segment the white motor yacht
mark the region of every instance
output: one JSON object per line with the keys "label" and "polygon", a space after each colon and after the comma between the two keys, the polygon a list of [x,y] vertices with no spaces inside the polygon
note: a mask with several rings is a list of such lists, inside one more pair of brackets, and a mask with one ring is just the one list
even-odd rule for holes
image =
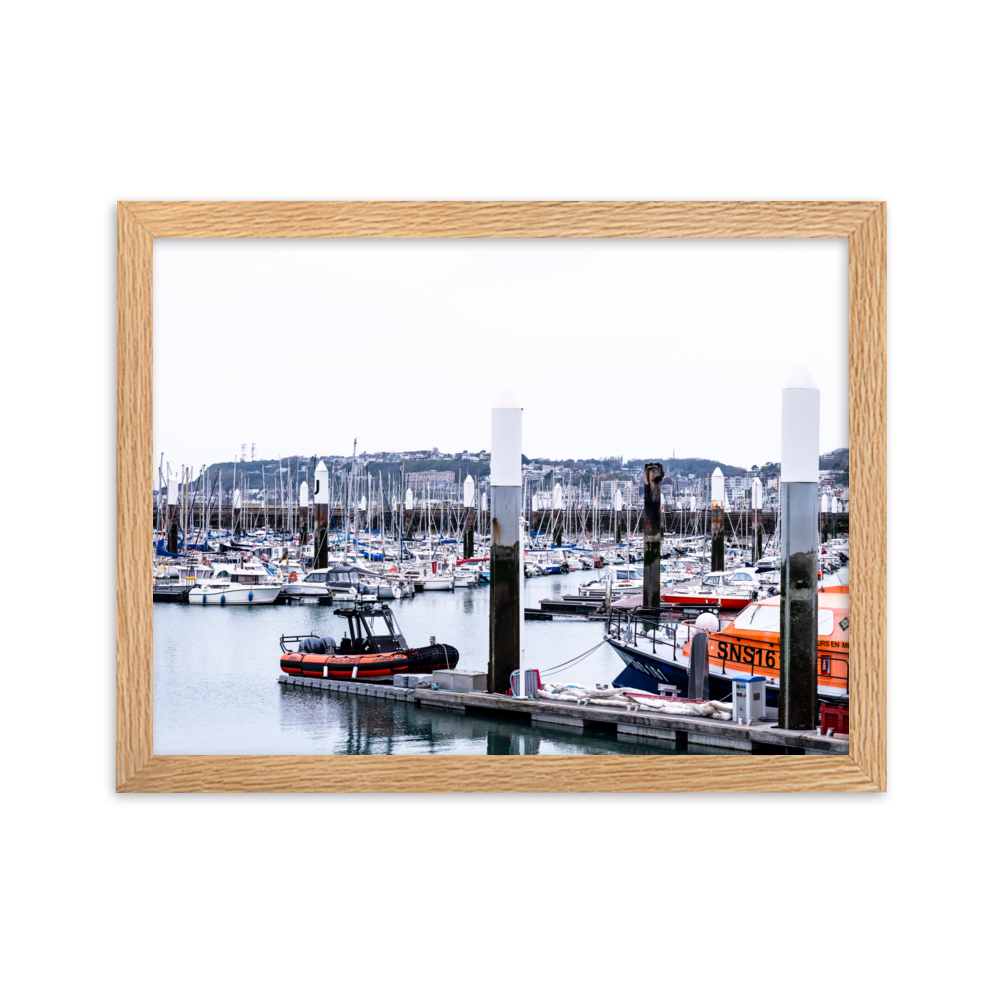
{"label": "white motor yacht", "polygon": [[281,592],[281,581],[263,567],[246,565],[218,564],[213,566],[211,576],[198,582],[188,593],[188,604],[218,605],[272,604]]}
{"label": "white motor yacht", "polygon": [[608,575],[611,574],[611,595],[614,600],[643,593],[643,572],[639,569],[608,569],[596,580],[581,585],[578,589],[578,595],[584,597],[604,597],[607,591]]}

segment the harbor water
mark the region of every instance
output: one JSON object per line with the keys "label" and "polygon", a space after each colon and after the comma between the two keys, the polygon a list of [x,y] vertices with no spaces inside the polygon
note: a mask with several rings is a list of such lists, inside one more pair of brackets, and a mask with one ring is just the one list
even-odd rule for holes
{"label": "harbor water", "polygon": [[[315,605],[217,606],[154,604],[154,753],[163,755],[194,754],[660,754],[677,752],[670,741],[628,736],[587,736],[562,727],[525,724],[470,713],[463,715],[353,694],[286,687],[278,683],[281,634],[341,635],[344,629],[333,608]],[[409,646],[429,644],[431,637],[459,648],[461,669],[486,671],[488,655],[489,590],[487,586],[429,593],[389,603]],[[527,666],[546,671],[600,644],[605,623],[577,619],[525,622]],[[622,669],[622,662],[606,643],[576,665],[542,680],[587,684],[610,683]],[[525,607],[537,607],[540,599],[576,592],[580,584],[597,578],[598,572],[584,571],[525,580]],[[688,752],[726,752],[692,747]]]}

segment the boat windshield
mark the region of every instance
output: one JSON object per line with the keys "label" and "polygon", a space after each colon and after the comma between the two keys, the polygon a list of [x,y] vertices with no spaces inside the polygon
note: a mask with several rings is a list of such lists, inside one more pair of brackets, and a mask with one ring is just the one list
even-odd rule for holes
{"label": "boat windshield", "polygon": [[[778,605],[761,604],[748,607],[734,620],[733,631],[753,631],[780,632],[780,609]],[[822,636],[828,636],[833,633],[834,621],[833,611],[829,609],[819,609],[817,635]]]}
{"label": "boat windshield", "polygon": [[390,639],[394,640],[392,644],[377,642],[380,652],[390,651],[398,640],[399,648],[406,648],[406,643],[389,609],[386,608],[371,614],[364,614],[365,621],[375,640]]}

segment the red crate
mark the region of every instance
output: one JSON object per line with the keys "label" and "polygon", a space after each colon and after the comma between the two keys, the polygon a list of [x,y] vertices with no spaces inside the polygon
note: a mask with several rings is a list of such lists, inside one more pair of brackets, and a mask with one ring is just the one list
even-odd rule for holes
{"label": "red crate", "polygon": [[849,734],[849,706],[834,705],[821,703],[821,728],[825,734],[830,728],[835,733]]}

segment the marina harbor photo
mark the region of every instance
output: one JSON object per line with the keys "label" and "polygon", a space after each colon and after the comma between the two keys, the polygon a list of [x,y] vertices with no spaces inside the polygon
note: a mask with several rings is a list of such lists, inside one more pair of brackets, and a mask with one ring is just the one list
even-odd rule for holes
{"label": "marina harbor photo", "polygon": [[[850,741],[850,454],[846,444],[846,349],[842,313],[834,309],[838,257],[810,252],[755,264],[760,273],[745,276],[742,258],[711,260],[702,253],[510,248],[335,249],[333,259],[265,249],[264,268],[206,258],[220,285],[204,300],[189,260],[167,257],[161,363],[155,370],[157,443],[149,517],[154,635],[154,741],[156,754],[847,754]],[[339,346],[329,371],[267,361],[267,325],[280,315],[308,330],[321,320],[367,336],[431,317],[458,333],[456,311],[434,312],[446,281],[462,297],[504,286],[516,309],[564,307],[584,326],[603,314],[637,267],[673,288],[670,307],[652,297],[628,308],[632,323],[686,324],[713,343],[705,373],[683,363],[664,339],[658,390],[646,390],[627,341],[602,349],[621,362],[581,397],[582,379],[596,375],[583,334],[532,342],[530,320],[511,354],[465,393],[461,360],[442,356],[439,340],[409,342],[399,357]],[[246,336],[222,368],[229,383],[261,387],[262,405],[231,409],[228,429],[206,423],[178,386],[192,381],[190,361],[199,329],[210,362],[219,355],[203,318],[228,303]],[[342,300],[292,295],[302,266],[335,282]],[[602,453],[619,444],[651,457],[530,458],[527,442],[546,441],[548,455]],[[757,329],[765,320],[773,326],[766,358],[731,328]],[[734,296],[694,313],[695,290],[722,283]],[[371,307],[388,274],[411,294]],[[776,266],[801,267],[800,300],[784,305],[792,280]],[[418,447],[442,431],[474,450]],[[589,278],[582,304],[567,305],[563,287]],[[320,395],[302,389],[320,370],[330,382]],[[822,337],[802,328],[807,305]],[[287,454],[257,441],[286,442]]]}

